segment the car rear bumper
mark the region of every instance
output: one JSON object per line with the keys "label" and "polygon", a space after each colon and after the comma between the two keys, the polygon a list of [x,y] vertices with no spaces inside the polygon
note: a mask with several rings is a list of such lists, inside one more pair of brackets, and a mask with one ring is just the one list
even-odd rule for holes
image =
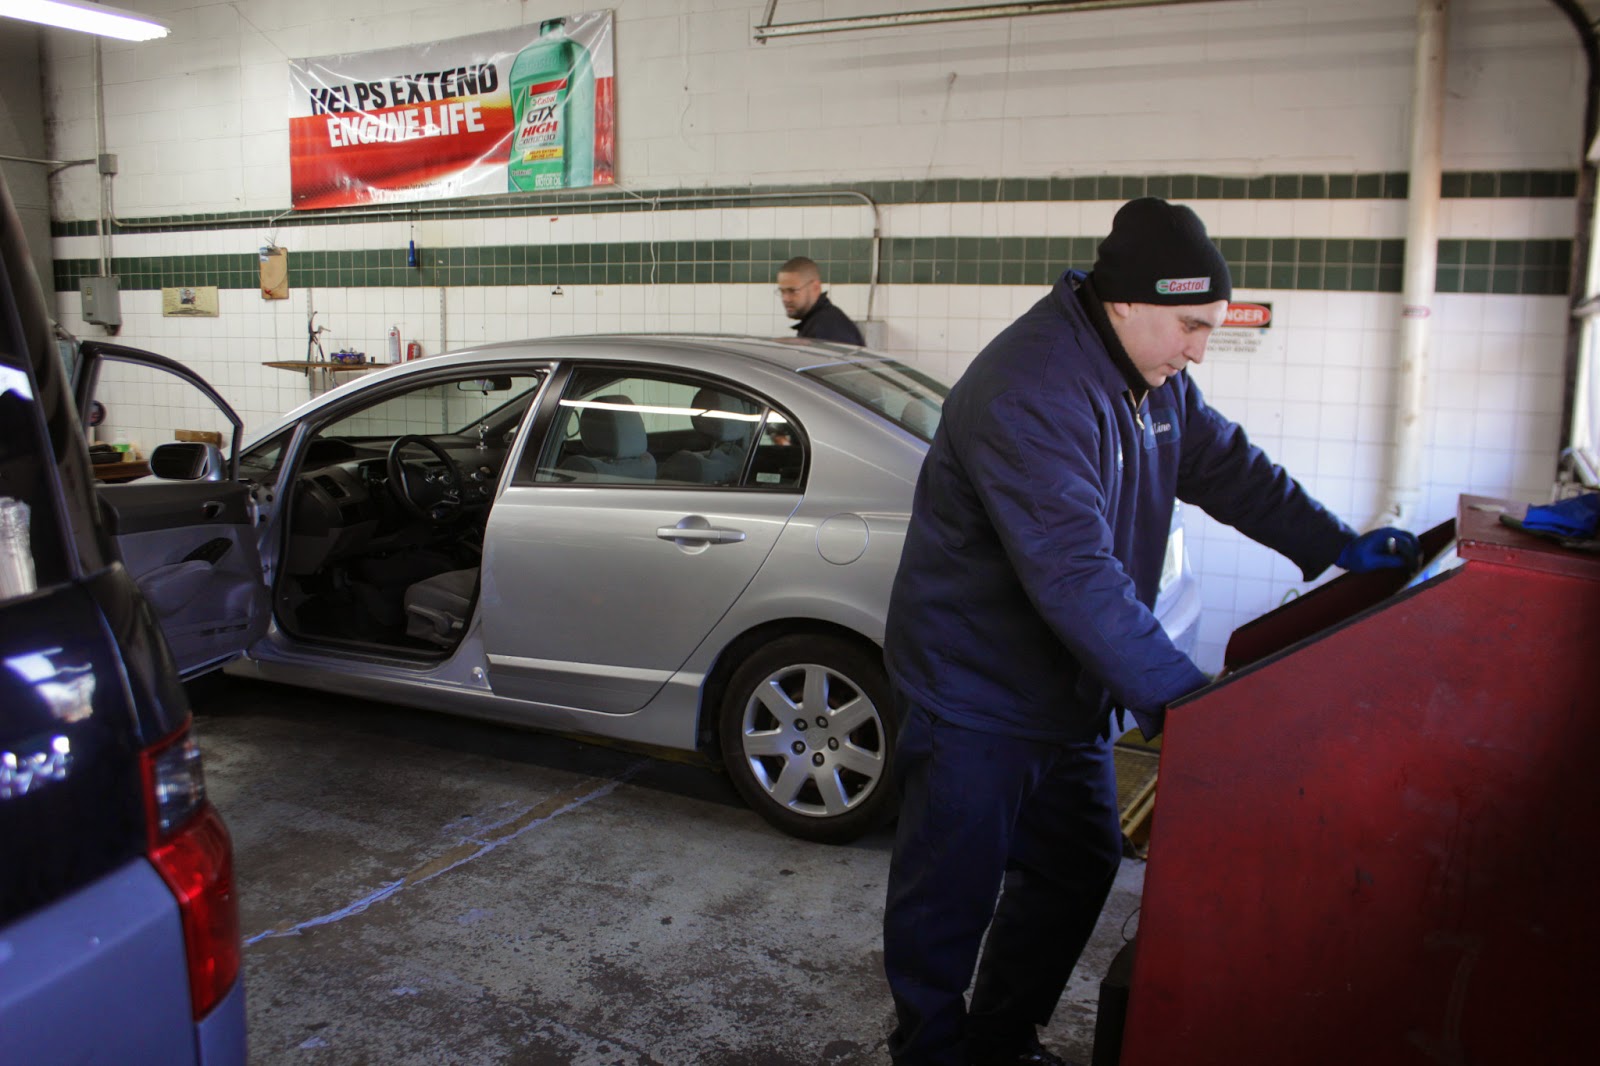
{"label": "car rear bumper", "polygon": [[241,982],[198,1027],[192,1018],[183,934],[175,898],[149,862],[141,857],[0,931],[0,1032],[6,1033],[5,1058],[19,1062],[106,1062],[106,1048],[116,1047],[117,1061],[224,1066],[244,1063],[244,1002]]}
{"label": "car rear bumper", "polygon": [[232,1066],[246,1063],[248,1056],[244,980],[242,971],[229,992],[195,1028],[199,1050],[199,1066]]}

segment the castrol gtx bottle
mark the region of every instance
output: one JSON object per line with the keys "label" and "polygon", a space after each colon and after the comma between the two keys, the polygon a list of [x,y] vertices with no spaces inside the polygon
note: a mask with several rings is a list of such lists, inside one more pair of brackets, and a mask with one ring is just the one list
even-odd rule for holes
{"label": "castrol gtx bottle", "polygon": [[595,82],[589,49],[566,35],[565,19],[549,19],[540,24],[540,38],[519,53],[510,70],[509,85],[515,125],[508,169],[508,186],[511,191],[552,189],[592,185],[594,161]]}

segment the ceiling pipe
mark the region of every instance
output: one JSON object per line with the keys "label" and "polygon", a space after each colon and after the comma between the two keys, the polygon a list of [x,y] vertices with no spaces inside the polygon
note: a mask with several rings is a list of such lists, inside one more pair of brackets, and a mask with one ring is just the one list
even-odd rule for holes
{"label": "ceiling pipe", "polygon": [[988,4],[965,7],[867,15],[776,24],[772,22],[778,0],[769,0],[762,22],[754,30],[754,41],[763,43],[772,38],[968,21],[1036,15],[1200,3],[1217,3],[1223,0],[1038,0],[1034,2]]}
{"label": "ceiling pipe", "polygon": [[1441,156],[1449,0],[1417,0],[1417,29],[1411,107],[1411,131],[1407,222],[1401,318],[1401,339],[1395,396],[1394,445],[1386,498],[1372,525],[1415,525],[1419,508],[1424,432],[1425,385],[1431,354],[1433,308],[1437,268],[1438,214],[1441,197]]}

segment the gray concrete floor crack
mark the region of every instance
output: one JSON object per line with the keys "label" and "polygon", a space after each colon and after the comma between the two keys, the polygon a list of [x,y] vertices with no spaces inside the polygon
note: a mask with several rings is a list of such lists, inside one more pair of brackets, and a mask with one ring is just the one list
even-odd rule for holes
{"label": "gray concrete floor crack", "polygon": [[645,759],[632,764],[614,778],[601,779],[589,778],[467,838],[461,843],[417,866],[394,881],[386,882],[370,893],[333,911],[302,921],[283,929],[267,929],[243,940],[246,948],[264,939],[299,935],[306,929],[331,924],[364,912],[371,906],[477,859],[529,831],[608,795],[647,766],[651,760]]}

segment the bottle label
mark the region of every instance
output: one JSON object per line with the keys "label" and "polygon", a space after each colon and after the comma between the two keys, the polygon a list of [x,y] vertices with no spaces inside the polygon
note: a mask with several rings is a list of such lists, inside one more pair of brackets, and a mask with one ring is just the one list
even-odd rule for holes
{"label": "bottle label", "polygon": [[513,165],[520,164],[533,178],[533,188],[560,188],[563,184],[563,171],[565,159],[564,106],[568,91],[568,81],[565,78],[528,86],[521,119],[513,142],[512,155]]}

